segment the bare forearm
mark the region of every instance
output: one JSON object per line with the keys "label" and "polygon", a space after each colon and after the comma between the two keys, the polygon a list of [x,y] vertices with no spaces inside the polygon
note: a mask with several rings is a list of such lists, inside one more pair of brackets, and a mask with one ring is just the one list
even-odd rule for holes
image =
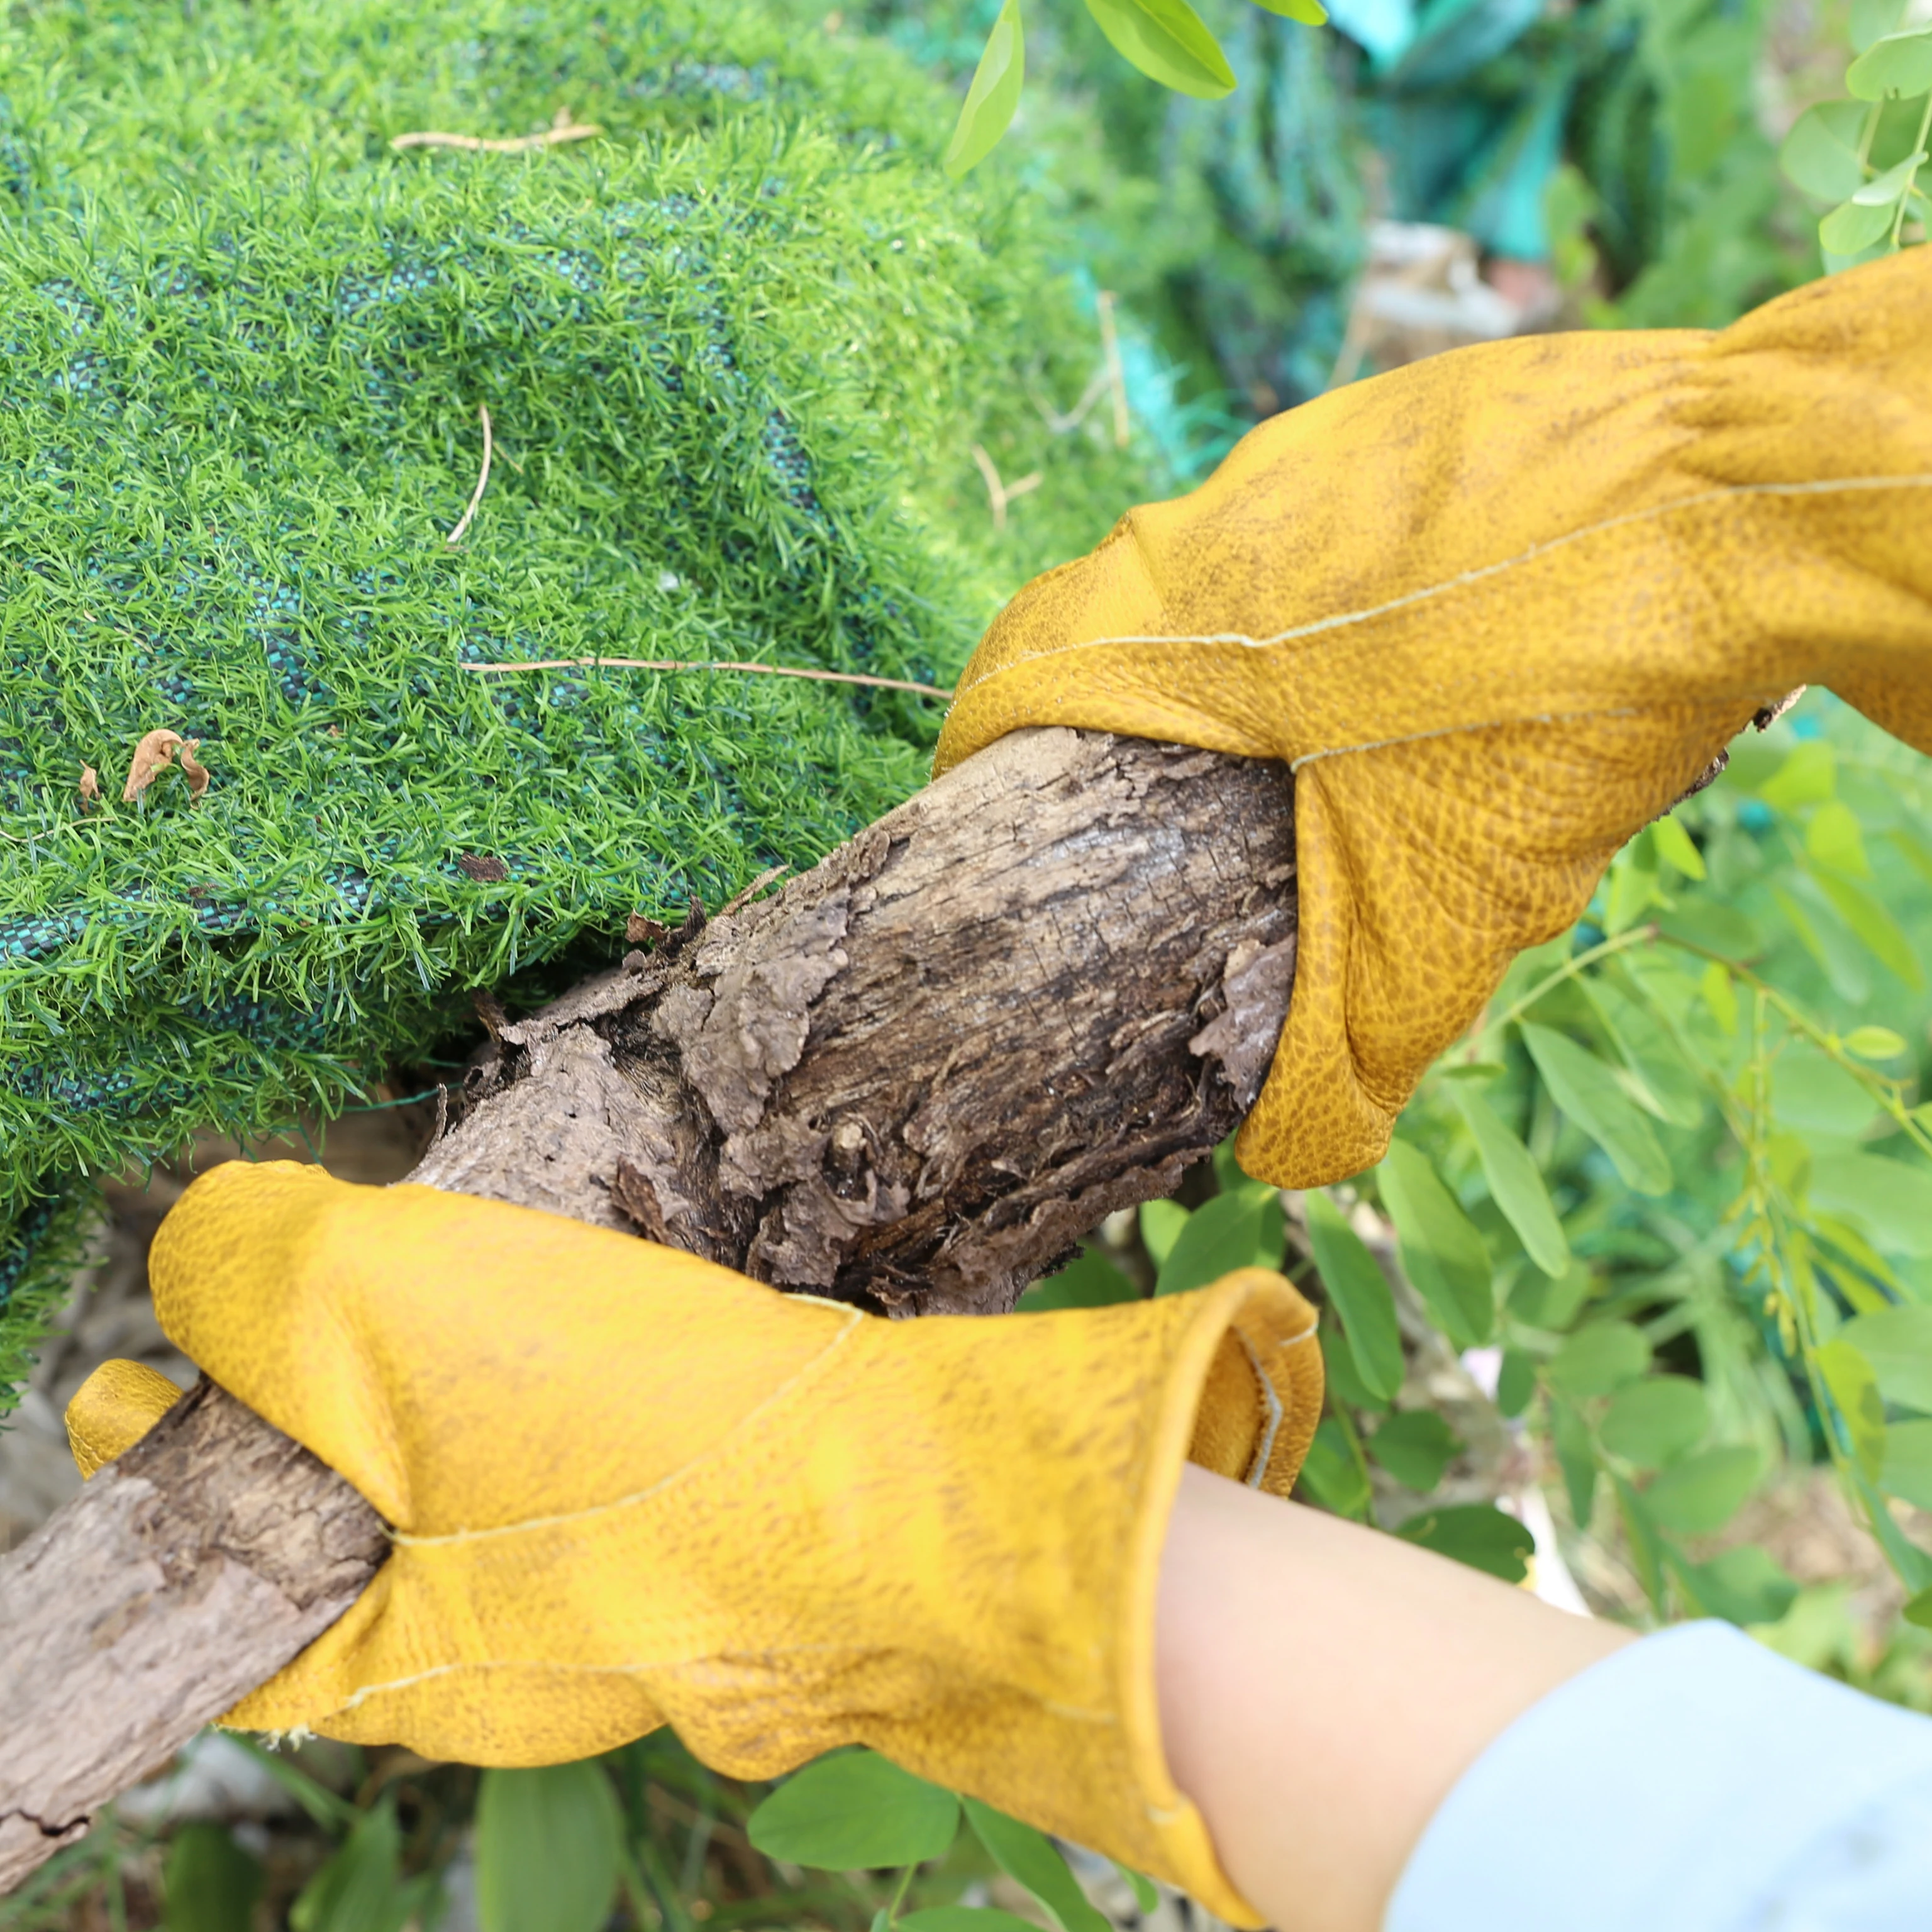
{"label": "bare forearm", "polygon": [[1390,1537],[1261,1495],[1190,1466],[1185,1472],[1163,1559],[1156,1640],[1160,1710],[1168,1766],[1206,1818],[1228,1876],[1281,1932],[1374,1932],[1408,1853],[1451,1786],[1489,1743],[1540,1697],[1631,1640],[1615,1628],[1552,1610],[1528,1594]]}

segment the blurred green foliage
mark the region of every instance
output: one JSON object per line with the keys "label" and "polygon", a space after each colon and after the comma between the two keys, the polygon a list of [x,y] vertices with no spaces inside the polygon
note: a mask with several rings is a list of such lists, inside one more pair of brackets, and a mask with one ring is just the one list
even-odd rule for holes
{"label": "blurred green foliage", "polygon": [[[1549,266],[1575,309],[1604,326],[1720,326],[1809,272],[1798,200],[1779,177],[1760,105],[1772,12],[1768,0],[1589,0],[1562,9],[1518,0],[1342,0],[1318,31],[1240,0],[1204,0],[1199,17],[1217,38],[1238,86],[1227,98],[1203,100],[1165,88],[1120,58],[1078,0],[1034,0],[1025,9],[1027,80],[1015,130],[992,161],[1060,208],[1095,284],[1114,290],[1144,328],[1190,418],[1185,428],[1207,458],[1245,423],[1322,392],[1336,370],[1372,218],[1444,224],[1470,232],[1486,254]],[[829,16],[883,33],[926,66],[964,86],[1004,0],[864,0]],[[1142,412],[1157,419],[1171,406],[1150,382]],[[824,15],[820,0],[793,0],[801,22]]]}

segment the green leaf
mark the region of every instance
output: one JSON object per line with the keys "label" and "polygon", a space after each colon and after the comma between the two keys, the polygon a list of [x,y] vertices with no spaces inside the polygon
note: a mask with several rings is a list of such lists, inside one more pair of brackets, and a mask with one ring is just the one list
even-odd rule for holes
{"label": "green leaf", "polygon": [[1648,1120],[1618,1083],[1612,1071],[1600,1060],[1563,1034],[1525,1021],[1519,1027],[1526,1045],[1558,1106],[1604,1150],[1625,1184],[1641,1193],[1658,1196],[1670,1192],[1673,1182],[1670,1163]]}
{"label": "green leaf", "polygon": [[599,1932],[608,1918],[622,1871],[623,1829],[620,1810],[608,1774],[593,1760],[541,1768],[485,1770],[481,1778],[476,1822],[476,1902],[479,1932]]}
{"label": "green leaf", "polygon": [[1699,985],[1705,1003],[1722,1032],[1734,1039],[1737,1033],[1738,1021],[1738,1003],[1732,974],[1721,964],[1714,961],[1706,966]]}
{"label": "green leaf", "polygon": [[1867,889],[1830,873],[1816,874],[1816,883],[1856,936],[1886,968],[1913,990],[1923,988],[1924,976],[1916,954],[1889,910]]}
{"label": "green leaf", "polygon": [[1871,44],[1847,69],[1844,81],[1849,92],[1860,100],[1873,101],[1888,97],[1914,98],[1932,90],[1932,28],[1919,27],[1888,34]]}
{"label": "green leaf", "polygon": [[1024,65],[1023,28],[1018,0],[1006,0],[983,50],[944,160],[944,171],[956,179],[969,172],[998,144],[1010,124],[1021,98]]}
{"label": "green leaf", "polygon": [[1855,204],[1892,208],[1912,184],[1918,170],[1928,158],[1926,152],[1922,148],[1863,184],[1850,197]]}
{"label": "green leaf", "polygon": [[1553,1399],[1550,1404],[1552,1438],[1574,1524],[1580,1532],[1587,1532],[1592,1520],[1599,1470],[1587,1426],[1581,1414],[1567,1402]]}
{"label": "green leaf", "polygon": [[1570,1264],[1562,1276],[1552,1280],[1538,1271],[1522,1270],[1510,1292],[1509,1305],[1512,1312],[1529,1327],[1555,1331],[1567,1330],[1590,1295],[1594,1280],[1587,1264],[1573,1255]]}
{"label": "green leaf", "polygon": [[1330,16],[1318,0],[1256,0],[1256,3],[1268,11],[1305,25],[1318,26],[1325,23]]}
{"label": "green leaf", "polygon": [[1333,1323],[1323,1324],[1318,1331],[1318,1343],[1323,1357],[1326,1389],[1333,1404],[1352,1410],[1365,1409],[1379,1414],[1388,1414],[1391,1404],[1370,1388],[1363,1380],[1358,1365],[1345,1334]]}
{"label": "green leaf", "polygon": [[1357,1370],[1371,1393],[1385,1401],[1394,1397],[1402,1384],[1405,1366],[1392,1293],[1388,1280],[1369,1250],[1325,1191],[1311,1190],[1304,1197],[1311,1249],[1327,1294],[1343,1327]]}
{"label": "green leaf", "polygon": [[1037,1927],[1015,1914],[996,1907],[972,1907],[954,1905],[925,1908],[903,1916],[896,1923],[906,1932],[1040,1932]]}
{"label": "green leaf", "polygon": [[1440,1414],[1431,1410],[1414,1410],[1394,1414],[1380,1424],[1366,1443],[1367,1454],[1401,1484],[1418,1494],[1427,1493],[1438,1484],[1450,1462],[1464,1446]]}
{"label": "green leaf", "polygon": [[1906,1538],[1876,1486],[1854,1464],[1850,1470],[1851,1485],[1857,1499],[1862,1503],[1868,1525],[1892,1568],[1910,1591],[1916,1592],[1932,1585],[1932,1554]]}
{"label": "green leaf", "polygon": [[1667,1552],[1670,1564],[1702,1610],[1742,1627],[1774,1622],[1784,1616],[1798,1594],[1798,1586],[1768,1552],[1759,1546],[1746,1544],[1721,1552],[1707,1564],[1694,1564],[1674,1550]]}
{"label": "green leaf", "polygon": [[236,1842],[225,1826],[210,1822],[192,1822],[177,1828],[169,1844],[164,1868],[164,1932],[252,1932],[255,1905],[264,1889],[265,1874],[261,1862]]}
{"label": "green leaf", "polygon": [[1649,1006],[1630,998],[1608,978],[1596,974],[1584,982],[1585,991],[1602,1020],[1639,1091],[1635,1096],[1655,1116],[1681,1126],[1694,1126],[1703,1120],[1708,1103],[1705,1087],[1676,1036]]}
{"label": "green leaf", "polygon": [[1618,855],[1610,871],[1604,899],[1604,926],[1608,933],[1616,934],[1631,927],[1652,906],[1668,903],[1658,884],[1653,845],[1646,827]]}
{"label": "green leaf", "polygon": [[1498,1411],[1506,1419],[1514,1420],[1525,1413],[1534,1393],[1536,1378],[1534,1359],[1522,1349],[1507,1347],[1503,1352],[1497,1383],[1496,1403]]}
{"label": "green leaf", "polygon": [[1528,1574],[1528,1561],[1535,1551],[1534,1538],[1521,1522],[1490,1504],[1472,1504],[1431,1509],[1407,1520],[1395,1532],[1402,1538],[1511,1583],[1521,1582]]}
{"label": "green leaf", "polygon": [[1480,1234],[1424,1154],[1408,1143],[1397,1138],[1376,1172],[1377,1184],[1395,1226],[1402,1267],[1448,1338],[1460,1350],[1486,1341],[1495,1324],[1495,1290],[1488,1256]]}
{"label": "green leaf", "polygon": [[1308,1496],[1322,1507],[1338,1515],[1360,1518],[1372,1500],[1369,1484],[1348,1445],[1340,1423],[1332,1415],[1324,1418],[1318,1426],[1297,1480],[1295,1493]]}
{"label": "green leaf", "polygon": [[1858,1058],[1876,1060],[1895,1058],[1906,1052],[1906,1043],[1901,1036],[1891,1029],[1875,1024],[1858,1027],[1844,1036],[1841,1043],[1846,1050]]}
{"label": "green leaf", "polygon": [[1880,1312],[1892,1305],[1888,1297],[1873,1284],[1876,1280],[1897,1292],[1904,1292],[1896,1273],[1862,1236],[1842,1218],[1814,1209],[1810,1217],[1814,1231],[1832,1252],[1820,1254],[1820,1265],[1828,1264],[1831,1277],[1858,1313]]}
{"label": "green leaf", "polygon": [[1691,1535],[1714,1533],[1729,1521],[1759,1480],[1763,1466],[1757,1450],[1736,1444],[1709,1449],[1676,1462],[1656,1477],[1641,1494],[1649,1514],[1662,1528],[1675,1534]]}
{"label": "green leaf", "polygon": [[1886,1432],[1881,1470],[1877,1479],[1881,1487],[1888,1493],[1900,1497],[1922,1509],[1932,1510],[1932,1419],[1892,1424]]}
{"label": "green leaf", "polygon": [[1857,1076],[1823,1053],[1799,1042],[1781,1054],[1772,1067],[1772,1108],[1778,1120],[1804,1134],[1856,1139],[1872,1124],[1879,1105],[1870,1090]]}
{"label": "green leaf", "polygon": [[1816,740],[1803,742],[1793,749],[1776,772],[1758,789],[1765,802],[1780,811],[1790,811],[1804,805],[1820,803],[1834,796],[1836,785],[1835,753],[1830,743]]}
{"label": "green leaf", "polygon": [[1114,1860],[1115,1869],[1131,1888],[1138,1911],[1144,1916],[1154,1912],[1160,1905],[1160,1894],[1151,1880],[1141,1873]]}
{"label": "green leaf", "polygon": [[1932,1588],[1927,1588],[1912,1597],[1903,1607],[1901,1614],[1906,1621],[1918,1628],[1932,1630]]}
{"label": "green leaf", "polygon": [[968,1821],[982,1845],[1006,1874],[1024,1887],[1046,1910],[1063,1932],[1113,1932],[1110,1922],[1088,1900],[1060,1852],[1042,1832],[969,1796],[962,1799]]}
{"label": "green leaf", "polygon": [[1271,1189],[1219,1195],[1192,1214],[1160,1268],[1155,1292],[1162,1297],[1207,1286],[1236,1269],[1252,1267],[1280,1269],[1285,1256],[1285,1223],[1279,1195]]}
{"label": "green leaf", "polygon": [[1196,98],[1218,99],[1234,91],[1236,80],[1213,34],[1184,0],[1085,0],[1088,10],[1117,51],[1138,70],[1174,91]]}
{"label": "green leaf", "polygon": [[1658,857],[1687,878],[1700,880],[1707,877],[1704,859],[1684,826],[1676,818],[1667,815],[1655,821],[1651,828],[1654,844]]}
{"label": "green leaf", "polygon": [[1882,1250],[1921,1258],[1932,1255],[1932,1169],[1887,1157],[1856,1151],[1818,1155],[1813,1162],[1808,1192],[1814,1208],[1844,1215]]}
{"label": "green leaf", "polygon": [[1659,910],[1654,922],[1661,932],[1734,959],[1746,961],[1763,950],[1763,934],[1753,919],[1736,907],[1706,894],[1688,896],[1672,908]]}
{"label": "green leaf", "polygon": [[1818,232],[1821,247],[1829,254],[1840,256],[1855,255],[1883,238],[1892,228],[1895,211],[1893,205],[1871,206],[1848,200],[1830,212],[1820,223]]}
{"label": "green leaf", "polygon": [[1821,805],[1813,815],[1805,832],[1805,849],[1819,866],[1850,877],[1868,880],[1873,874],[1864,848],[1862,830],[1856,816],[1843,801],[1834,798]]}
{"label": "green leaf", "polygon": [[1806,1195],[1811,1170],[1811,1154],[1809,1145],[1801,1136],[1785,1132],[1771,1134],[1766,1143],[1766,1163],[1776,1184],[1795,1200],[1803,1200]]}
{"label": "green leaf", "polygon": [[[386,1798],[362,1816],[337,1854],[311,1879],[290,1909],[292,1932],[399,1932],[416,1909],[418,1892],[400,1880],[400,1834],[393,1804]],[[496,1932],[486,1920],[482,1932]]]}
{"label": "green leaf", "polygon": [[1814,874],[1786,874],[1784,882],[1771,884],[1769,895],[1795,934],[1820,964],[1839,998],[1853,1005],[1861,1004],[1870,996],[1870,954],[1844,925]]}
{"label": "green leaf", "polygon": [[1139,1298],[1138,1290],[1124,1272],[1090,1246],[1058,1273],[1034,1282],[1022,1297],[1017,1307],[1022,1312],[1042,1312],[1056,1310],[1114,1305]]}
{"label": "green leaf", "polygon": [[1850,1435],[1852,1457],[1869,1480],[1877,1480],[1886,1463],[1886,1430],[1883,1402],[1873,1366],[1852,1341],[1841,1334],[1817,1349],[1816,1365]]}
{"label": "green leaf", "polygon": [[1514,1228],[1532,1262],[1548,1276],[1560,1276],[1568,1270],[1570,1258],[1568,1245],[1540,1171],[1522,1142],[1492,1110],[1484,1094],[1468,1082],[1458,1082],[1450,1087],[1450,1095],[1474,1139],[1484,1173],[1492,1198]]}
{"label": "green leaf", "polygon": [[1625,1478],[1612,1471],[1611,1486],[1631,1566],[1654,1610],[1663,1612],[1666,1550],[1655,1520],[1645,1506],[1644,1498]]}
{"label": "green leaf", "polygon": [[1805,193],[1832,202],[1847,200],[1863,183],[1864,173],[1857,150],[1868,110],[1854,101],[1832,101],[1812,106],[1800,116],[1786,136],[1780,151],[1780,164],[1786,176]]}
{"label": "green leaf", "polygon": [[1666,1375],[1640,1380],[1622,1387],[1613,1395],[1600,1427],[1605,1448],[1642,1469],[1659,1469],[1696,1445],[1708,1432],[1712,1421],[1709,1402],[1701,1383],[1687,1377]]}
{"label": "green leaf", "polygon": [[1190,1218],[1189,1210],[1172,1200],[1144,1202],[1140,1208],[1138,1215],[1141,1238],[1156,1269],[1164,1264]]}
{"label": "green leaf", "polygon": [[1850,17],[1850,40],[1855,53],[1862,53],[1882,37],[1896,28],[1904,9],[1905,0],[1852,0]]}
{"label": "green leaf", "polygon": [[819,1758],[788,1779],[752,1813],[747,1830],[754,1847],[772,1858],[822,1869],[844,1870],[916,1864],[943,1856],[954,1841],[958,1821],[958,1802],[955,1795],[914,1775],[871,1750],[854,1750]]}
{"label": "green leaf", "polygon": [[1871,1367],[1882,1397],[1901,1407],[1932,1414],[1932,1306],[1900,1306],[1856,1317],[1842,1328],[1838,1338],[1856,1347]]}
{"label": "green leaf", "polygon": [[1641,1007],[1666,1028],[1669,1036],[1676,1039],[1676,1030],[1691,1024],[1700,998],[1698,982],[1688,970],[1656,950],[1641,950],[1624,956],[1618,963],[1641,992]]}
{"label": "green leaf", "polygon": [[1552,1385],[1574,1399],[1605,1396],[1642,1376],[1650,1360],[1650,1347],[1640,1330],[1626,1321],[1610,1320],[1592,1322],[1569,1336],[1546,1365],[1546,1372]]}

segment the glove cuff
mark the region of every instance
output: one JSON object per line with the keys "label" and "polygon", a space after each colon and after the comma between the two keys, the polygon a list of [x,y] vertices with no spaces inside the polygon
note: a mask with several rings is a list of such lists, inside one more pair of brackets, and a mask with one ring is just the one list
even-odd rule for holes
{"label": "glove cuff", "polygon": [[[1155,1614],[1164,1547],[1184,1464],[1189,1461],[1282,1498],[1292,1486],[1322,1412],[1322,1371],[1313,1310],[1278,1274],[1248,1268],[1197,1293],[1119,1307],[995,1322],[922,1322],[905,1339],[944,1354],[963,1341],[974,1351],[970,1370],[947,1372],[951,1386],[998,1376],[1010,1388],[1006,1426],[974,1430],[979,1462],[1000,1459],[1006,1505],[1026,1532],[1007,1568],[998,1551],[949,1552],[943,1566],[956,1584],[947,1593],[978,1628],[956,1629],[962,1676],[944,1713],[910,1703],[852,1732],[910,1768],[1186,1889],[1223,1921],[1248,1928],[1264,1922],[1225,1875],[1200,1813],[1173,1784],[1162,1741],[1155,1672]],[[922,1638],[937,1651],[956,1634],[944,1622],[929,1622]],[[1087,1461],[1058,1438],[1070,1424],[1084,1436]],[[970,1476],[975,1451],[962,1442],[952,1467]],[[1063,1377],[1063,1337],[1072,1361]]]}

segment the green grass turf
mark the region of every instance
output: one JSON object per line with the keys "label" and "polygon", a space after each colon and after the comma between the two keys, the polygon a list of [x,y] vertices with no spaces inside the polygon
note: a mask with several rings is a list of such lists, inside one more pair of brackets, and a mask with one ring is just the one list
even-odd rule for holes
{"label": "green grass turf", "polygon": [[[1034,399],[1078,392],[1095,343],[1023,194],[948,184],[932,164],[950,110],[888,53],[818,44],[748,9],[202,3],[141,5],[28,8],[0,50],[0,1384],[66,1281],[86,1177],[166,1152],[201,1127],[247,1136],[343,1102],[451,1028],[470,989],[556,974],[617,946],[625,914],[717,903],[769,865],[806,865],[921,782],[939,708],[928,700],[772,677],[580,669],[485,680],[466,664],[560,657],[744,658],[950,683],[990,610],[1034,568],[1091,543],[1148,482],[1137,452],[1048,430]],[[520,155],[389,152],[388,135],[424,125],[495,136],[548,124],[560,108],[606,125],[604,139]],[[198,803],[178,770],[122,802],[134,744],[159,727],[198,738],[212,782]],[[995,533],[970,453],[974,441],[1046,481]],[[496,460],[470,535],[447,544],[478,474],[481,404],[494,417]]]}

